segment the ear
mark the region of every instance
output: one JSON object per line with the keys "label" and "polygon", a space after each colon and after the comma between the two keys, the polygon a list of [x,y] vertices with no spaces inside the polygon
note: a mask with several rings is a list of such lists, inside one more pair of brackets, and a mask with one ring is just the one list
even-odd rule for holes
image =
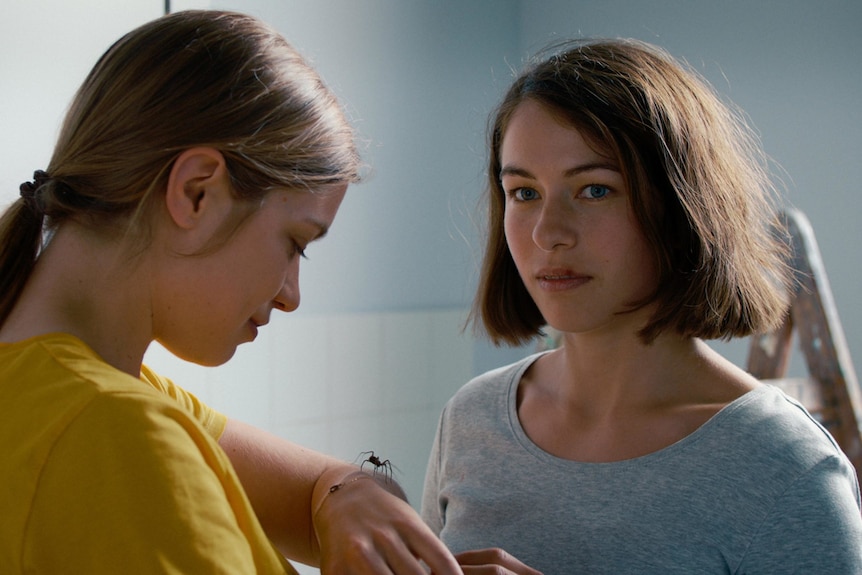
{"label": "ear", "polygon": [[176,159],[170,171],[166,190],[165,201],[167,210],[174,223],[181,228],[190,229],[199,225],[204,218],[214,212],[217,216],[226,201],[231,201],[229,176],[224,157],[219,151],[209,147],[198,147],[183,151]]}

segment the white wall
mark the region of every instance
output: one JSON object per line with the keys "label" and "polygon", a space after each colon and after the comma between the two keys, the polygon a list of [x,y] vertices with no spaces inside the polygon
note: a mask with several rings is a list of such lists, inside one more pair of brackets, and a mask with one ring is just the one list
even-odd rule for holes
{"label": "white wall", "polygon": [[161,14],[164,4],[162,0],[134,0],[130,2],[107,2],[103,0],[1,0],[0,9],[0,128],[0,208],[18,196],[18,187],[21,182],[32,179],[33,171],[47,167],[59,127],[67,106],[78,87],[96,60],[113,41],[132,28]]}

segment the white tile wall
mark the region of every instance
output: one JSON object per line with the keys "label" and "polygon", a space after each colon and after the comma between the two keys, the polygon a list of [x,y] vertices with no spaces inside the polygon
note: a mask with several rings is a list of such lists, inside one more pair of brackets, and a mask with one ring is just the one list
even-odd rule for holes
{"label": "white tile wall", "polygon": [[[473,341],[469,333],[461,333],[466,310],[449,310],[332,315],[303,315],[299,312],[276,318],[260,332],[257,342],[239,347],[236,355],[222,367],[206,368],[180,361],[155,343],[148,352],[144,362],[159,373],[170,378],[218,410],[303,445],[348,461],[361,462],[360,453],[373,450],[377,455],[392,462],[396,476],[414,506],[418,508],[427,459],[439,414],[446,400],[473,375]],[[303,567],[303,573],[318,573]]]}

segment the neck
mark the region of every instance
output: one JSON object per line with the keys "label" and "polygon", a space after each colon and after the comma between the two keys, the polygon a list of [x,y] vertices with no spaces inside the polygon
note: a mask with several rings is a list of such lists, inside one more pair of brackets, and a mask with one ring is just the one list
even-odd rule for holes
{"label": "neck", "polygon": [[564,337],[561,347],[548,362],[557,377],[542,377],[540,381],[555,382],[554,387],[559,400],[569,405],[588,409],[597,415],[604,413],[610,416],[616,412],[675,402],[691,390],[699,372],[715,359],[714,353],[700,340],[680,337],[672,334],[663,334],[647,345],[633,332],[630,337],[621,337],[617,334],[606,338],[593,338],[569,334]]}
{"label": "neck", "polygon": [[757,385],[752,377],[722,358],[702,341],[664,333],[647,346],[632,332],[630,337],[617,331],[616,335],[567,334],[560,348],[538,359],[523,376],[518,389],[518,416],[527,435],[543,449],[559,457],[581,461],[618,461],[654,452],[675,442],[695,431],[727,404]]}
{"label": "neck", "polygon": [[18,341],[43,334],[60,332],[74,335],[86,343],[108,363],[138,378],[143,355],[152,339],[149,324],[149,293],[147,265],[145,260],[131,264],[120,243],[98,238],[78,224],[68,223],[61,226],[40,256],[24,290],[12,312],[0,330],[0,341]]}

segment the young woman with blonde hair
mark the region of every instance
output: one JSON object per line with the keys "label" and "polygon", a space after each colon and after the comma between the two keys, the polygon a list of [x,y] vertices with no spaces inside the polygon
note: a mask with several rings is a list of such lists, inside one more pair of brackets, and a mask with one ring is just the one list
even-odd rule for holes
{"label": "young woman with blonde hair", "polygon": [[227,362],[239,344],[252,341],[274,311],[293,311],[299,304],[298,269],[305,248],[328,232],[348,185],[357,180],[360,168],[352,131],[332,93],[292,47],[269,27],[248,16],[224,12],[193,11],[173,14],[144,25],[121,38],[99,60],[73,100],[49,165],[26,184],[0,221],[0,571],[4,573],[294,573],[284,556],[321,567],[324,573],[421,573],[427,564],[437,573],[461,573],[456,562],[389,482],[376,480],[356,467],[304,449],[222,415],[141,364],[147,346],[155,340],[180,357],[206,366]]}

